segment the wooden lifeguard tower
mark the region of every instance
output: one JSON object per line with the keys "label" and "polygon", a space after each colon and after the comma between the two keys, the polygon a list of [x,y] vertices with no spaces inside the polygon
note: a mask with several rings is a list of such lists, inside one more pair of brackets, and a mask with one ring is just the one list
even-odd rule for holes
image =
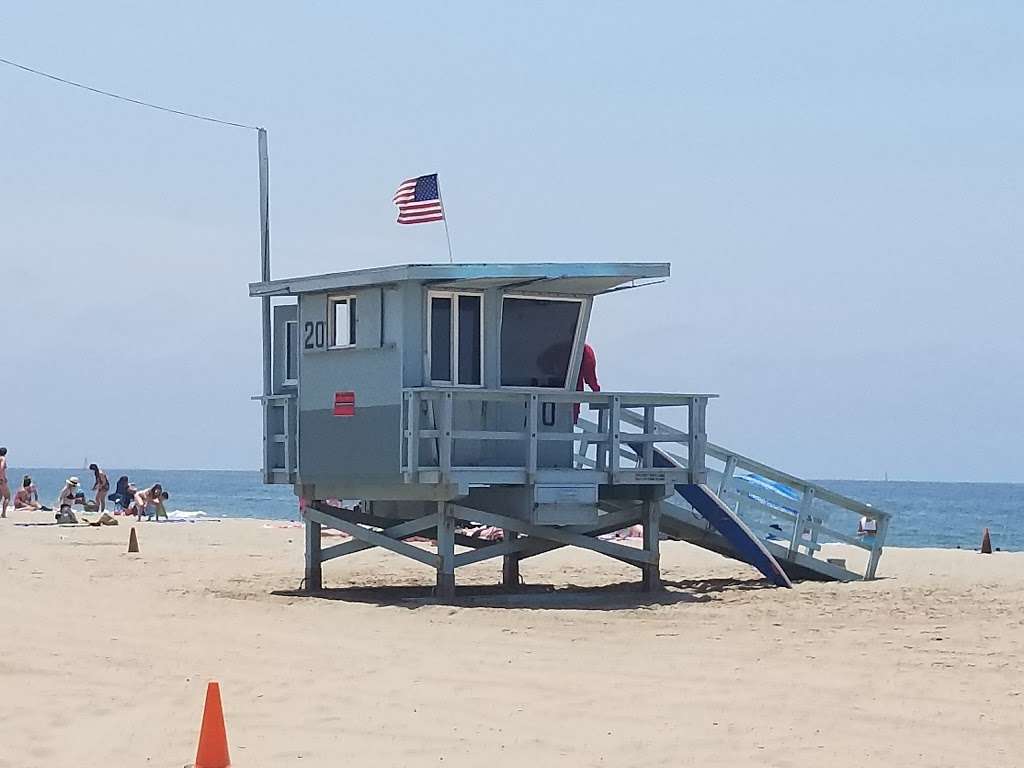
{"label": "wooden lifeguard tower", "polygon": [[[818,556],[820,537],[852,543],[869,551],[863,578],[874,577],[889,515],[709,443],[705,425],[710,393],[577,392],[576,385],[589,321],[597,296],[669,276],[669,265],[656,263],[406,264],[402,265],[250,284],[250,295],[273,303],[272,330],[264,344],[264,482],[290,484],[305,501],[306,586],[320,589],[323,562],[377,546],[435,568],[439,597],[453,597],[457,567],[502,556],[504,585],[518,587],[520,560],[563,546],[582,547],[638,566],[645,589],[659,588],[659,533],[664,533],[751,563],[776,584],[789,585],[789,577],[851,579],[863,576]],[[878,520],[878,533],[869,543],[828,522],[837,510]],[[645,530],[641,548],[603,540],[605,534],[638,523]],[[491,543],[459,534],[466,524],[490,525],[503,530],[503,540]],[[322,525],[350,534],[354,540],[321,549]],[[432,550],[405,540],[423,534],[437,542]],[[348,508],[325,503],[329,498],[359,501]],[[590,418],[574,419],[577,403]]]}

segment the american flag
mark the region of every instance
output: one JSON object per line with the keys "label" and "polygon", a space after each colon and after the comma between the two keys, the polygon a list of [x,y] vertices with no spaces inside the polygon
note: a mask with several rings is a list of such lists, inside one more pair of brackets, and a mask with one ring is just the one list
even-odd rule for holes
{"label": "american flag", "polygon": [[403,181],[398,188],[392,202],[399,207],[399,212],[397,222],[401,224],[415,224],[443,220],[444,215],[439,193],[437,174],[430,174]]}

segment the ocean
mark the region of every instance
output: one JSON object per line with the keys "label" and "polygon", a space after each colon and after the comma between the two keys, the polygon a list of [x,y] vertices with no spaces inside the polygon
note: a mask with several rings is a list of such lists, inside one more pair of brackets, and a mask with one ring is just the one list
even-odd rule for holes
{"label": "ocean", "polygon": [[[977,548],[984,528],[990,529],[994,546],[1005,550],[1024,551],[1024,484],[992,483],[944,483],[894,481],[818,480],[821,485],[894,514],[886,544],[905,547]],[[243,517],[286,520],[298,519],[297,501],[289,486],[261,484],[259,472],[251,471],[165,470],[106,468],[112,484],[124,473],[139,487],[160,482],[170,494],[168,509],[188,513],[201,513],[210,517]],[[87,494],[92,485],[92,472],[80,469],[40,468],[25,469],[13,467],[8,472],[12,488],[19,487],[23,473],[31,475],[39,489],[41,502],[51,506],[68,475],[78,476]]]}

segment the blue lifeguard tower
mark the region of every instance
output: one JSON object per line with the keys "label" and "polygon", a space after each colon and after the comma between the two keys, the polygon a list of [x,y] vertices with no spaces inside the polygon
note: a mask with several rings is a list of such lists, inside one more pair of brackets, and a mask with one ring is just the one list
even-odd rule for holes
{"label": "blue lifeguard tower", "polygon": [[[499,264],[411,264],[253,283],[249,294],[273,305],[264,344],[264,482],[290,484],[306,502],[306,588],[321,588],[323,562],[378,546],[436,569],[438,596],[454,597],[456,568],[490,558],[503,557],[502,580],[508,588],[518,587],[520,561],[562,546],[582,547],[638,566],[645,589],[659,588],[659,535],[665,534],[752,564],[774,583],[788,587],[791,578],[839,579],[874,578],[890,517],[886,513],[708,442],[706,425],[711,393],[577,392],[576,385],[589,321],[600,295],[668,278],[670,265],[656,263],[507,263]],[[842,561],[820,557],[821,540],[846,542],[867,551],[864,566],[858,573]],[[644,528],[642,549],[604,540],[602,535],[638,523]],[[496,543],[467,537],[458,531],[470,523],[502,528],[504,538]],[[321,548],[322,526],[350,533],[353,541]],[[869,539],[857,537],[855,519],[873,520],[877,533]],[[426,535],[437,543],[430,549],[405,540]],[[327,499],[359,500],[347,507],[327,503]],[[576,403],[584,408],[584,418],[574,419]]]}

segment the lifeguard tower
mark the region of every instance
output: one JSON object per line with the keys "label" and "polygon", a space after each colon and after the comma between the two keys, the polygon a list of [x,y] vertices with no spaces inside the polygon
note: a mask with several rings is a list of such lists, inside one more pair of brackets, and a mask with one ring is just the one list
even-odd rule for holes
{"label": "lifeguard tower", "polygon": [[[661,532],[752,564],[774,583],[788,587],[791,578],[844,579],[873,578],[884,542],[889,515],[707,442],[706,420],[711,393],[578,392],[576,386],[588,325],[597,296],[669,277],[668,263],[527,263],[402,265],[250,284],[250,296],[273,300],[272,331],[264,349],[264,482],[290,484],[305,501],[306,586],[320,589],[323,562],[378,546],[436,569],[438,597],[454,597],[456,568],[490,558],[503,557],[502,580],[508,588],[518,587],[520,561],[565,545],[585,548],[639,567],[645,589],[659,588],[659,541]],[[868,551],[861,573],[820,556],[821,539],[851,543]],[[645,531],[641,548],[602,539],[602,535],[639,523]],[[840,514],[873,520],[878,532],[868,540],[856,536],[857,525],[835,525]],[[502,540],[495,542],[466,537],[459,530],[474,523],[502,529]],[[350,534],[352,541],[321,548],[322,525]],[[424,535],[437,543],[431,549],[405,540]],[[352,500],[349,505],[328,504],[329,499]],[[579,403],[585,419],[574,416]]]}

